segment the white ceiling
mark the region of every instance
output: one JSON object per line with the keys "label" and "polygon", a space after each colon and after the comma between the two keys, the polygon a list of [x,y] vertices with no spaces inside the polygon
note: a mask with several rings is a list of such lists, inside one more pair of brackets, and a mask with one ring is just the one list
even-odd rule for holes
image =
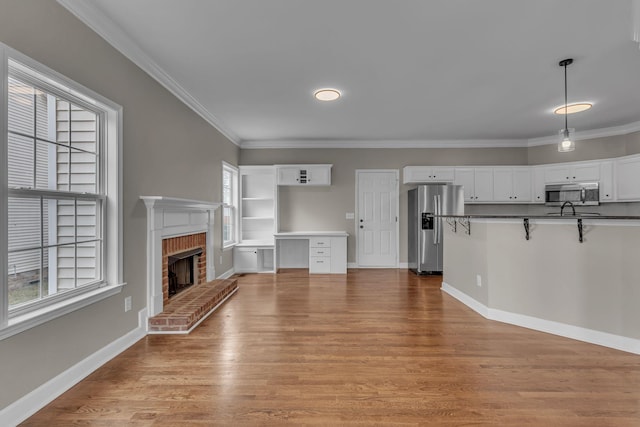
{"label": "white ceiling", "polygon": [[[214,0],[58,0],[240,146],[337,145],[353,143],[410,144],[416,141],[446,145],[531,145],[537,141],[548,141],[564,126],[563,117],[552,114],[552,109],[564,103],[563,70],[557,62],[571,56],[575,62],[568,68],[569,102],[586,101],[594,103],[592,110],[569,116],[569,125],[586,136],[640,128],[640,49],[632,39],[633,25],[632,0]],[[335,103],[320,103],[312,97],[314,89],[328,86],[340,89],[344,96]]]}

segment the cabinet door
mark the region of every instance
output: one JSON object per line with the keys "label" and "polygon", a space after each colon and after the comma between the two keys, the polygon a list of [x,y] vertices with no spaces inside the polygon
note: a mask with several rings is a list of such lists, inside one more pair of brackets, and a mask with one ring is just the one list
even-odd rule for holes
{"label": "cabinet door", "polygon": [[513,201],[518,202],[529,202],[532,200],[531,189],[531,168],[513,168]]}
{"label": "cabinet door", "polygon": [[600,196],[600,201],[614,201],[614,195],[613,191],[614,187],[613,161],[605,161],[600,163],[600,186],[599,190]]}
{"label": "cabinet door", "polygon": [[616,160],[616,178],[617,200],[626,200],[624,201],[640,200],[640,157],[634,157]]}
{"label": "cabinet door", "polygon": [[513,174],[511,168],[495,168],[493,171],[493,201],[508,202],[513,201]]}
{"label": "cabinet door", "polygon": [[478,202],[488,202],[493,201],[493,168],[488,168],[486,169],[475,169],[475,181],[474,186],[475,198],[474,200]]}
{"label": "cabinet door", "polygon": [[569,167],[565,166],[554,166],[550,167],[545,167],[545,183],[549,184],[560,183],[565,183],[570,181],[572,175]]}
{"label": "cabinet door", "polygon": [[307,185],[331,185],[331,167],[327,166],[310,166],[306,168],[307,172]]}
{"label": "cabinet door", "polygon": [[256,272],[258,265],[257,247],[234,247],[234,268],[236,272]]}
{"label": "cabinet door", "polygon": [[600,168],[599,163],[589,163],[587,164],[575,165],[570,172],[570,180],[578,182],[595,181],[599,181],[600,177]]}
{"label": "cabinet door", "polygon": [[475,201],[475,194],[474,187],[475,179],[474,172],[475,174],[474,168],[455,168],[455,175],[454,184],[463,186],[464,197],[464,201],[468,203]]}
{"label": "cabinet door", "polygon": [[434,167],[431,171],[431,180],[438,182],[453,182],[455,176],[454,172],[454,168],[444,167]]}
{"label": "cabinet door", "polygon": [[298,185],[299,168],[295,167],[278,167],[277,180],[277,185]]}
{"label": "cabinet door", "polygon": [[535,166],[533,169],[533,203],[545,203],[545,168],[541,166]]}
{"label": "cabinet door", "polygon": [[403,183],[407,184],[410,183],[420,183],[427,182],[431,181],[432,171],[430,167],[418,166],[407,166],[403,168]]}

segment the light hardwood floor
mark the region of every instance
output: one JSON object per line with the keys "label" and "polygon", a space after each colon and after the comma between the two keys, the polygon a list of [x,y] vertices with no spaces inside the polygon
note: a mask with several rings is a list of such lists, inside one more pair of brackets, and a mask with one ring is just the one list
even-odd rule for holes
{"label": "light hardwood floor", "polygon": [[302,269],[274,275],[245,275],[239,278],[239,292],[188,336],[147,336],[30,418],[24,425],[172,426],[177,425],[323,425],[332,426],[417,425],[440,426],[640,426],[640,356],[486,320],[439,290],[441,277],[418,277],[405,270],[350,270],[347,276],[310,276]]}

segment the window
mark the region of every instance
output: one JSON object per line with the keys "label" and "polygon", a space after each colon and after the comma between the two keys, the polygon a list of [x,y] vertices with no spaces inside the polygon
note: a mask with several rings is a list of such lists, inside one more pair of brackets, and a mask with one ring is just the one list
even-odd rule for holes
{"label": "window", "polygon": [[238,213],[238,169],[223,161],[222,183],[223,205],[222,232],[223,240],[223,247],[230,247],[238,242],[238,227],[237,223]]}
{"label": "window", "polygon": [[6,135],[0,155],[0,160],[7,165],[2,174],[2,210],[0,218],[8,231],[1,244],[3,281],[0,291],[2,306],[0,313],[0,337],[6,336],[1,330],[20,323],[22,316],[49,313],[48,306],[59,308],[72,299],[75,305],[83,294],[101,295],[107,292],[95,292],[122,283],[120,239],[121,220],[119,193],[120,182],[118,164],[121,108],[89,90],[9,48],[0,44],[3,62],[1,71],[3,98],[6,102],[6,121],[2,120],[2,135]]}

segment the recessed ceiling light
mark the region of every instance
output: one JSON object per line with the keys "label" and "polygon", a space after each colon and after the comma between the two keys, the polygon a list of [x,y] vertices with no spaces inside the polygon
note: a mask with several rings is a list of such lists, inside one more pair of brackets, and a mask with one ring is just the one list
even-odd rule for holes
{"label": "recessed ceiling light", "polygon": [[[590,103],[570,103],[572,104],[567,104],[566,109],[566,114],[572,114],[588,110],[594,106]],[[563,105],[554,109],[554,113],[560,115],[565,115],[565,106]]]}
{"label": "recessed ceiling light", "polygon": [[341,97],[341,93],[337,89],[329,88],[324,88],[318,90],[314,92],[314,96],[317,100],[322,101],[332,101],[336,100]]}

